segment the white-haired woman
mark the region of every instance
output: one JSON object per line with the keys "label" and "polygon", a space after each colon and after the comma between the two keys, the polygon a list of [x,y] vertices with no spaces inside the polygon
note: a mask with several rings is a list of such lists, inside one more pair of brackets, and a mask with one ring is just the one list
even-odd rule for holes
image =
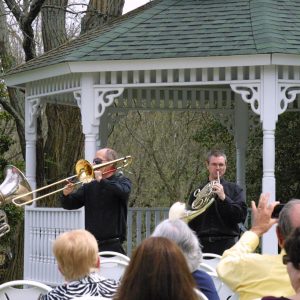
{"label": "white-haired woman", "polygon": [[211,277],[207,273],[203,271],[198,269],[200,263],[202,259],[202,253],[200,244],[196,235],[189,227],[185,222],[179,219],[168,219],[161,222],[155,229],[152,236],[159,237],[164,237],[169,239],[175,242],[181,249],[187,261],[189,268],[196,283],[198,289],[202,291],[206,295],[209,300],[220,300],[216,290],[215,286]]}

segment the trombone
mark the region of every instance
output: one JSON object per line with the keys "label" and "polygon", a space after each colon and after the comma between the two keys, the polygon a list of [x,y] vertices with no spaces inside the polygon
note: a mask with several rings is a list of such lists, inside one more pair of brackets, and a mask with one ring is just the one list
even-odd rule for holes
{"label": "trombone", "polygon": [[6,169],[7,176],[3,183],[0,186],[0,202],[4,202],[8,203],[11,202],[20,207],[62,191],[65,187],[61,188],[35,198],[33,196],[34,193],[39,192],[62,183],[77,178],[78,180],[74,185],[87,183],[94,180],[94,170],[100,169],[112,165],[115,167],[114,171],[127,167],[132,161],[132,156],[126,156],[121,158],[111,161],[99,164],[93,166],[86,160],[82,159],[77,162],[75,166],[75,170],[76,174],[53,183],[37,189],[32,191],[28,182],[26,178],[21,171],[17,168],[13,166],[7,166]]}

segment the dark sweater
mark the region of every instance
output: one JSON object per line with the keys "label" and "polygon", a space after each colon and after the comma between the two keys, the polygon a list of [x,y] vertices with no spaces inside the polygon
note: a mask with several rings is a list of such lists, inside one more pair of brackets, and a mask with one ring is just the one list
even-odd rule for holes
{"label": "dark sweater", "polygon": [[119,174],[111,176],[107,179],[103,179],[99,182],[95,180],[82,186],[76,191],[67,196],[61,195],[61,201],[62,207],[69,210],[85,207],[85,229],[91,232],[95,236],[98,241],[101,241],[117,237],[120,238],[122,243],[126,239],[127,207],[129,195],[131,190],[131,181],[123,175]]}

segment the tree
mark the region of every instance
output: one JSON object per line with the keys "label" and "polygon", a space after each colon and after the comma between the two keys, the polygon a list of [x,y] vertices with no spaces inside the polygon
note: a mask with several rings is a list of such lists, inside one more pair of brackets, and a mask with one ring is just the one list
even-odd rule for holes
{"label": "tree", "polygon": [[[44,50],[48,51],[62,44],[70,38],[66,31],[66,12],[69,11],[69,2],[66,0],[38,0],[24,1],[19,3],[14,0],[4,0],[0,2],[0,55],[3,69],[7,70],[16,64],[16,60],[10,48],[9,35],[9,25],[6,18],[7,14],[11,13],[17,22],[19,29],[22,33],[22,45],[24,53],[25,62],[37,56],[36,43],[38,37],[34,33],[33,25],[37,18],[41,12],[42,24],[41,22],[43,46]],[[66,173],[71,171],[79,157],[82,157],[83,141],[83,136],[81,133],[80,113],[78,108],[60,107],[59,108],[54,105],[47,105],[46,109],[46,113],[44,117],[39,117],[37,121],[37,187],[44,186],[47,181],[52,181],[58,178],[64,178]],[[101,25],[121,14],[124,2],[120,0],[111,1],[91,0],[84,21],[83,31],[90,29],[94,26]],[[9,97],[0,97],[0,104],[14,119],[19,137],[20,143],[22,149],[23,159],[25,159],[24,96],[21,92],[9,87],[8,91]],[[12,276],[20,277],[21,270],[17,266],[22,265],[23,235],[23,230],[16,228],[16,248],[19,254],[8,267],[9,271],[4,279],[8,279]],[[44,131],[48,124],[51,124],[51,130],[48,129],[45,136]],[[94,21],[98,18],[101,19],[101,22]],[[47,206],[55,204],[47,202]],[[7,6],[8,12],[4,5],[4,1]],[[63,133],[57,136],[56,132]],[[95,14],[90,14],[90,12],[98,12]],[[93,22],[89,21],[93,17]]]}

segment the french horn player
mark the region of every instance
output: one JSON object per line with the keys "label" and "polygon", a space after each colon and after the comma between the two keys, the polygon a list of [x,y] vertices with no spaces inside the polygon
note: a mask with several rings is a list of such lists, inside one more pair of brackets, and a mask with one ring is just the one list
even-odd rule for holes
{"label": "french horn player", "polygon": [[192,216],[188,219],[188,223],[191,229],[195,231],[203,247],[203,252],[219,254],[220,256],[227,249],[234,245],[238,239],[240,234],[240,228],[239,223],[244,223],[247,215],[247,206],[245,200],[243,189],[235,183],[224,180],[227,164],[227,159],[225,153],[220,150],[212,150],[207,154],[206,165],[208,172],[208,182],[201,185],[190,194],[186,214]]}

